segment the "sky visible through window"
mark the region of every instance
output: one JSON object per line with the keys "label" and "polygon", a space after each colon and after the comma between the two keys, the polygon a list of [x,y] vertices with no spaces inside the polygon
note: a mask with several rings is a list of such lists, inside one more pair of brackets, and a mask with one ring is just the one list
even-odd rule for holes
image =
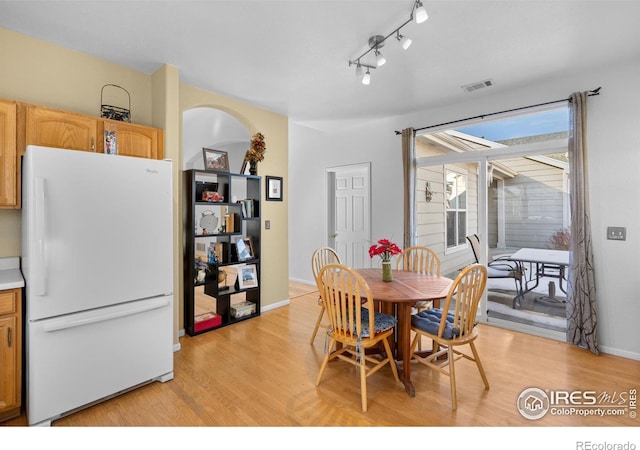
{"label": "sky visible through window", "polygon": [[568,108],[562,108],[544,112],[524,115],[512,118],[455,129],[457,131],[496,142],[504,140],[559,132],[568,131],[569,119],[569,112]]}

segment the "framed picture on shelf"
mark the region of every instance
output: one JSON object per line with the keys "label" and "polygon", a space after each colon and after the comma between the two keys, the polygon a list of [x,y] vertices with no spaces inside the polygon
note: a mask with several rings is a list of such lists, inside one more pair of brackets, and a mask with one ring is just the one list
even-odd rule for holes
{"label": "framed picture on shelf", "polygon": [[248,251],[251,256],[251,258],[256,258],[256,256],[254,252],[253,243],[251,237],[247,237],[243,239],[243,240]]}
{"label": "framed picture on shelf", "polygon": [[275,176],[270,176],[266,175],[266,201],[283,201],[283,178]]}
{"label": "framed picture on shelf", "polygon": [[251,242],[251,238],[245,238],[243,239],[238,239],[236,242],[236,246],[238,258],[239,261],[246,261],[253,258],[253,251]]}
{"label": "framed picture on shelf", "polygon": [[258,284],[257,270],[255,264],[253,264],[238,266],[238,284],[240,289],[245,289],[259,286]]}
{"label": "framed picture on shelf", "polygon": [[250,166],[249,161],[248,155],[249,157],[249,152],[248,150],[245,154],[240,172],[239,173],[241,174],[248,175],[250,174],[249,170]]}
{"label": "framed picture on shelf", "polygon": [[227,152],[213,149],[203,148],[204,166],[205,170],[210,170],[229,171],[229,161]]}

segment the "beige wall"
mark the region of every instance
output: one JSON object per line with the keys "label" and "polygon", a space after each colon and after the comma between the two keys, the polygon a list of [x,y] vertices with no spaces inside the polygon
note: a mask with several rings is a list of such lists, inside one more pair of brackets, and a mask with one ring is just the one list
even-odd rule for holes
{"label": "beige wall", "polygon": [[130,93],[132,122],[144,125],[151,125],[152,99],[151,76],[74,51],[67,49],[0,28],[0,62],[0,97],[32,103],[95,116],[100,116],[101,90],[105,84],[115,84],[123,87]]}
{"label": "beige wall", "polygon": [[[251,131],[260,131],[266,136],[267,146],[266,160],[259,165],[259,173],[285,177],[284,202],[263,202],[263,218],[271,221],[271,230],[263,230],[262,267],[263,308],[288,299],[288,235],[287,196],[288,146],[288,118],[213,93],[179,84],[179,67],[161,66],[152,76],[71,50],[0,28],[0,97],[96,116],[100,115],[101,89],[106,83],[120,85],[130,93],[132,122],[165,129],[165,156],[174,161],[174,198],[176,234],[174,238],[176,310],[175,339],[176,344],[178,330],[182,328],[182,247],[181,142],[182,111],[198,106],[209,106],[221,109],[235,116]],[[0,256],[19,256],[21,251],[20,211],[0,210]]]}
{"label": "beige wall", "polygon": [[[32,103],[88,115],[100,116],[101,90],[105,84],[116,84],[127,88],[131,96],[132,121],[145,125],[152,125],[151,76],[86,55],[0,28],[0,94],[0,98]],[[0,257],[20,255],[21,249],[20,211],[12,210],[0,210]]]}

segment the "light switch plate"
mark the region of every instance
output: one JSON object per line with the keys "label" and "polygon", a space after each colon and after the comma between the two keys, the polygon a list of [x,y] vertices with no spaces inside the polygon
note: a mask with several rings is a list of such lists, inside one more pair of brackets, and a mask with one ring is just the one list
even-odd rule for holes
{"label": "light switch plate", "polygon": [[265,229],[268,229],[266,230],[270,229],[270,220],[266,220],[265,223]]}
{"label": "light switch plate", "polygon": [[622,241],[626,240],[626,227],[608,227],[607,230],[607,239],[610,240],[622,240]]}

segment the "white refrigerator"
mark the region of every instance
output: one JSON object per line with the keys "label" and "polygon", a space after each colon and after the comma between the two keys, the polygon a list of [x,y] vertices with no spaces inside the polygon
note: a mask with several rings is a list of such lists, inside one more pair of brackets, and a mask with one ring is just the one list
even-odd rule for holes
{"label": "white refrigerator", "polygon": [[33,146],[29,146],[23,159],[22,264],[25,287],[26,408],[29,425],[50,425],[52,421],[76,410],[153,380],[164,382],[173,379],[173,317],[172,162]]}

